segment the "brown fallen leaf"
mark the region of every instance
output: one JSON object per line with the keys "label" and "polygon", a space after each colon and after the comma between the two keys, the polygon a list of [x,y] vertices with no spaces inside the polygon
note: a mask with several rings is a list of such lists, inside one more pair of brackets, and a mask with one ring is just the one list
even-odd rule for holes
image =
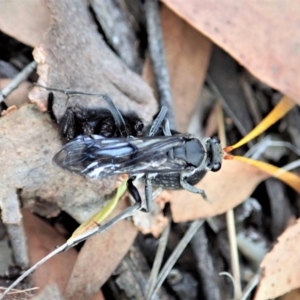
{"label": "brown fallen leaf", "polygon": [[[128,251],[137,234],[137,229],[131,221],[123,220],[120,221],[108,230],[87,240],[80,252],[76,263],[66,289],[65,295],[67,299],[92,299],[102,285],[106,282]],[[111,218],[125,209],[127,205],[126,201],[121,200],[115,210],[110,217]]]}
{"label": "brown fallen leaf", "polygon": [[[24,226],[27,239],[28,251],[31,266],[32,265],[54,250],[56,246],[63,244],[66,240],[60,235],[49,225],[38,218],[25,209],[22,210]],[[68,281],[78,254],[75,249],[71,249],[67,252],[61,253],[39,267],[33,274],[33,285],[37,286],[41,289],[51,283],[55,283],[58,287],[60,291],[64,291],[65,288]]]}
{"label": "brown fallen leaf", "polygon": [[[145,123],[149,123],[157,110],[157,105],[150,88],[140,77],[129,69],[108,47],[99,33],[84,0],[77,0],[70,2],[65,0],[61,1],[47,0],[51,15],[51,26],[45,35],[42,44],[34,49],[34,57],[38,64],[37,72],[40,76],[38,83],[45,86],[65,89],[69,88],[76,90],[97,93],[105,93],[109,95],[119,109],[126,111],[131,110],[136,111]],[[66,104],[67,97],[60,93],[55,93],[55,101],[53,109],[58,119],[62,116],[68,106],[79,105],[85,107],[102,107],[106,105],[105,101],[99,97],[81,96],[72,96]],[[36,86],[31,92],[29,97],[33,102],[37,103],[42,110],[46,110],[47,96],[49,92]]]}
{"label": "brown fallen leaf", "polygon": [[209,201],[204,201],[200,195],[191,193],[185,190],[170,191],[171,197],[171,209],[174,222],[184,222],[194,220],[200,218],[206,218],[223,213],[243,202],[245,199],[249,197],[259,183],[270,176],[254,167],[238,161],[224,160],[222,166],[221,170],[215,173],[209,171],[205,176],[195,187],[205,190]]}
{"label": "brown fallen leaf", "polygon": [[[200,95],[200,92],[205,78],[211,51],[211,42],[204,36],[193,28],[163,4],[161,11],[161,22],[164,41],[164,47],[170,79],[171,88],[177,125],[180,132],[185,132],[195,108]],[[147,59],[143,73],[145,79],[155,90],[155,85],[149,58]]]}
{"label": "brown fallen leaf", "polygon": [[298,219],[296,224],[288,227],[278,239],[277,243],[271,251],[266,255],[261,264],[261,266],[264,270],[262,279],[261,280],[255,296],[255,300],[263,300],[277,297],[286,293],[292,290],[300,287],[300,255],[299,251],[300,245],[300,219]]}
{"label": "brown fallen leaf", "polygon": [[294,290],[279,298],[279,300],[300,300],[300,290],[299,288],[295,290]]}
{"label": "brown fallen leaf", "polygon": [[42,290],[38,292],[40,293],[32,298],[32,300],[54,300],[52,299],[59,300],[66,300],[64,299],[63,299],[62,294],[57,285],[53,283],[52,283],[48,285]]}
{"label": "brown fallen leaf", "polygon": [[197,0],[189,0],[185,1],[175,0],[162,0],[166,5],[195,28],[208,37],[232,56],[242,65],[261,80],[276,89],[289,96],[300,104],[300,84],[298,79],[300,75],[299,58],[300,54],[299,49],[299,24],[300,4],[295,1],[275,2],[277,1],[255,2],[250,0],[241,2],[233,0],[220,1],[214,0],[205,1]]}
{"label": "brown fallen leaf", "polygon": [[22,1],[4,1],[1,3],[0,18],[0,30],[27,45],[33,47],[37,45],[41,42],[43,35],[48,28],[50,24],[50,16],[49,11],[44,1],[34,0],[26,0]]}

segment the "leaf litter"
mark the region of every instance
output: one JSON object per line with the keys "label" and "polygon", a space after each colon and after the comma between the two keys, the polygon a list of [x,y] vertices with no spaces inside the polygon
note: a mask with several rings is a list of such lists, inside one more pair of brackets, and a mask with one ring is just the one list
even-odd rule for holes
{"label": "leaf litter", "polygon": [[[149,123],[156,109],[156,105],[150,89],[133,73],[126,68],[107,48],[97,32],[85,7],[79,2],[71,6],[64,2],[58,4],[53,1],[47,1],[50,11],[52,24],[41,45],[36,48],[34,54],[38,63],[39,83],[43,85],[61,88],[71,88],[77,90],[108,93],[116,104],[125,111],[129,108],[140,112],[145,123]],[[8,191],[22,188],[22,198],[30,209],[45,216],[53,216],[63,209],[81,222],[99,206],[99,194],[103,195],[113,188],[113,183],[105,182],[99,189],[78,177],[66,173],[51,165],[52,156],[61,146],[55,127],[50,123],[49,118],[28,105],[12,112],[0,120],[2,145],[1,153],[5,154],[2,163],[5,167],[1,174],[7,181],[7,185],[3,187],[2,197]],[[280,43],[274,41],[275,34],[271,35],[273,55],[265,44],[268,19],[258,18],[253,3],[248,11],[229,1],[222,5],[223,10],[213,9],[221,5],[216,3],[198,4],[202,9],[197,10],[197,19],[191,11],[195,3],[191,1],[183,4],[174,2],[169,4],[176,13],[230,53],[243,65],[265,82],[298,100],[297,70],[294,63],[297,53],[291,53],[293,38],[298,35],[282,35],[279,26],[272,31],[281,34]],[[208,173],[198,186],[205,189],[212,203],[205,203],[196,195],[182,191],[171,192],[171,205],[173,217],[176,222],[217,215],[222,213],[244,201],[267,175],[255,168],[236,161],[225,161],[221,173]],[[206,71],[207,63],[200,67],[200,59],[198,71],[192,68],[194,61],[181,63],[180,70],[187,71],[177,72],[178,58],[171,53],[168,60],[171,68],[171,82],[175,93],[179,100],[186,99],[189,106],[196,98],[197,90],[201,88],[200,80],[194,85],[192,80],[196,77],[202,78]],[[265,270],[257,295],[262,291],[265,298],[274,297],[274,287],[267,282],[283,275],[282,290],[276,292],[277,296],[299,286],[298,275],[292,268],[286,268],[287,274],[268,272],[271,264],[278,270],[276,261],[261,263]],[[57,118],[61,116],[67,105],[99,106],[103,104],[97,99],[73,97],[66,103],[66,95],[55,94],[56,102],[54,108]],[[243,45],[237,38],[244,31],[245,18],[256,20],[250,28],[260,33],[255,37],[256,48],[246,44],[253,42],[253,38],[243,39]],[[195,104],[188,109],[183,101],[185,113],[175,103],[181,131],[186,128]],[[45,112],[46,106],[47,92],[35,87],[29,97]],[[282,254],[288,249],[290,240],[295,241],[299,225],[299,221],[289,232],[290,238],[286,239],[284,234],[279,239]],[[120,259],[124,256],[131,242],[130,238],[119,255],[113,255],[122,242],[118,242],[110,248],[112,256],[105,263]],[[183,21],[163,7],[162,12],[166,20],[180,27]],[[185,45],[193,44],[198,33],[185,24],[186,30],[194,33],[182,35],[180,39],[186,37]],[[260,7],[262,15],[269,13],[278,21],[278,6]],[[297,7],[288,6],[283,11],[293,20],[289,25],[292,33],[295,23],[293,17],[296,13]],[[108,242],[98,242],[97,246],[83,246],[92,252],[90,257],[97,258],[97,247],[104,246],[104,252]],[[39,197],[48,208],[42,210],[29,200]],[[93,207],[82,213],[79,208],[89,202],[94,203]],[[79,270],[83,270],[89,256],[81,260],[77,260]],[[233,20],[228,13],[238,9],[243,12]],[[204,47],[198,46],[200,58],[201,49],[209,57],[207,48],[210,43],[208,39]],[[200,15],[203,11],[212,11],[209,21]],[[225,19],[236,22],[229,35],[227,30],[232,24],[226,24]],[[118,240],[124,232],[116,230],[112,236]],[[88,270],[96,272],[98,265],[95,261]],[[166,33],[179,34],[163,24]],[[297,255],[291,255],[286,259],[289,263],[297,259]],[[27,175],[37,171],[36,175],[31,183]],[[175,43],[166,41],[166,50],[168,59],[168,46]],[[275,247],[269,255],[276,255],[279,250]],[[174,54],[180,47],[180,43],[175,48],[170,47]],[[41,155],[46,143],[48,153]],[[15,147],[18,143],[29,148]],[[285,56],[277,55],[281,51],[285,51]],[[5,161],[16,161],[9,166]],[[68,46],[62,52],[63,43]],[[103,278],[109,276],[110,268]],[[51,171],[41,172],[46,167]],[[263,65],[260,60],[270,62]],[[69,203],[63,199],[74,199]],[[39,133],[35,132],[34,128],[39,128]],[[37,156],[31,159],[32,152]],[[82,15],[82,19],[73,17]],[[73,288],[71,293],[79,291]],[[33,145],[27,146],[34,139]],[[292,58],[282,61],[284,57]],[[81,198],[81,192],[86,196]],[[98,255],[104,260],[105,256]]]}
{"label": "leaf litter", "polygon": [[299,30],[298,32],[300,7],[298,3],[282,2],[266,2],[262,3],[250,1],[246,1],[242,3],[231,0],[222,1],[222,5],[217,1],[213,0],[207,1],[188,0],[186,3],[179,0],[162,0],[166,5],[185,20],[192,26],[207,36],[214,42],[235,58],[236,60],[258,78],[269,85],[294,99],[298,104],[300,97],[300,83],[294,78],[299,78],[300,71],[298,62],[299,52]]}

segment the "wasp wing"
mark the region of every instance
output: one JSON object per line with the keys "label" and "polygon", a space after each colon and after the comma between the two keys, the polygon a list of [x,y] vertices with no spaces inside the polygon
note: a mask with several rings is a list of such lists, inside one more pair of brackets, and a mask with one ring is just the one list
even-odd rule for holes
{"label": "wasp wing", "polygon": [[162,172],[171,171],[176,172],[184,169],[187,163],[183,160],[170,159],[167,153],[174,147],[184,146],[187,138],[183,135],[163,137],[147,137],[135,138],[131,137],[125,138],[105,138],[95,135],[92,138],[84,135],[78,137],[74,140],[68,143],[54,156],[53,160],[63,168],[76,173],[82,174],[89,177],[96,178],[109,176],[117,174],[132,173],[139,173]]}

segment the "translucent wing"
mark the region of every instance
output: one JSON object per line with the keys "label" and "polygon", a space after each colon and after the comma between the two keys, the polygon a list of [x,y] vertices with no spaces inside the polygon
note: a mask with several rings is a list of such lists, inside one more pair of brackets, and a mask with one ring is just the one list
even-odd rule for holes
{"label": "translucent wing", "polygon": [[163,137],[151,137],[135,138],[131,137],[125,138],[105,138],[95,135],[91,137],[83,135],[78,137],[74,140],[66,144],[53,158],[54,162],[63,168],[73,172],[81,174],[93,178],[97,178],[109,176],[116,174],[131,173],[144,173],[173,171],[174,172],[182,170],[186,167],[186,161],[179,159],[170,159],[167,153],[174,147],[183,146],[186,141],[186,136],[182,135]]}

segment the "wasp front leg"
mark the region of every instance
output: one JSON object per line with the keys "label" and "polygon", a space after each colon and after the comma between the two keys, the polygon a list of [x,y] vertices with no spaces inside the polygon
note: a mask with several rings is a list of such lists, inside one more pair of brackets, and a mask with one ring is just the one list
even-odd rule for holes
{"label": "wasp front leg", "polygon": [[134,185],[133,182],[135,179],[135,177],[130,177],[127,182],[127,187],[128,191],[133,198],[135,202],[138,206],[138,209],[136,210],[141,210],[142,208],[142,202],[141,197],[137,189]]}
{"label": "wasp front leg", "polygon": [[188,183],[185,179],[184,174],[181,174],[180,179],[180,185],[186,190],[193,193],[200,194],[202,196],[204,200],[207,200],[207,197],[205,191],[197,188]]}

